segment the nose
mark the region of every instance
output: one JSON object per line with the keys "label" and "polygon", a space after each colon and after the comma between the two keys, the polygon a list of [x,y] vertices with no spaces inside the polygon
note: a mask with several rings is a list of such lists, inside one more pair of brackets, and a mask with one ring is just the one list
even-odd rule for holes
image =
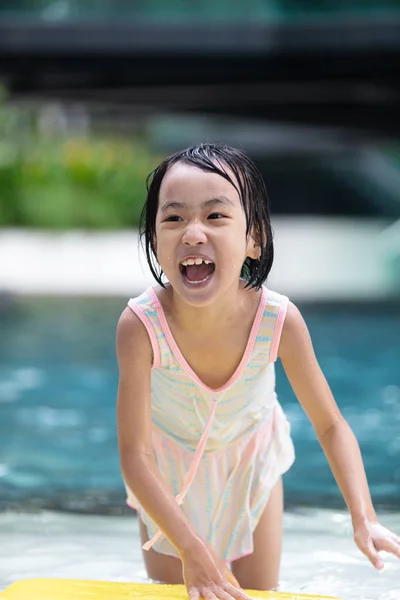
{"label": "nose", "polygon": [[182,243],[186,245],[193,246],[200,244],[204,244],[208,241],[205,233],[201,225],[198,221],[189,222],[182,236]]}

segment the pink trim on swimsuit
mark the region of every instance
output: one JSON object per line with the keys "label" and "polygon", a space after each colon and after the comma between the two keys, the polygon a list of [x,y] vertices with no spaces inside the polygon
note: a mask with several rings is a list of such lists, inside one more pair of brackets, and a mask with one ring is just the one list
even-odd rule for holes
{"label": "pink trim on swimsuit", "polygon": [[283,326],[287,311],[288,305],[288,300],[286,297],[286,301],[281,304],[279,310],[275,327],[274,335],[271,347],[270,354],[270,361],[274,363],[277,359],[280,340],[282,332]]}
{"label": "pink trim on swimsuit", "polygon": [[129,308],[136,314],[141,321],[145,327],[149,336],[151,342],[153,353],[153,363],[152,368],[154,369],[160,367],[160,351],[159,346],[156,335],[149,319],[142,309],[131,299],[128,303]]}
{"label": "pink trim on swimsuit", "polygon": [[261,296],[256,314],[247,343],[245,351],[237,368],[227,383],[220,387],[215,389],[211,388],[203,383],[184,358],[176,342],[170,329],[161,303],[154,289],[150,287],[146,291],[152,300],[153,307],[157,309],[161,325],[169,345],[172,351],[180,365],[196,383],[208,391],[213,393],[217,393],[226,389],[232,385],[239,378],[248,362],[253,351],[258,331],[264,312],[267,296],[266,288],[262,288]]}
{"label": "pink trim on swimsuit", "polygon": [[249,551],[236,557],[229,559],[230,560],[225,562],[233,562],[240,559],[250,555],[253,554],[254,550],[253,549]]}

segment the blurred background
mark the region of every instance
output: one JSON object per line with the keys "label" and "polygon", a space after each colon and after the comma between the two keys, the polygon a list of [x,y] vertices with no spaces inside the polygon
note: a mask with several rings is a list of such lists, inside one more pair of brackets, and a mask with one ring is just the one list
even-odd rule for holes
{"label": "blurred background", "polygon": [[[305,314],[321,364],[340,407],[360,441],[373,497],[378,507],[400,521],[400,0],[369,0],[145,0],[1,0],[0,5],[0,511],[0,530],[26,542],[25,529],[38,535],[43,525],[40,514],[102,515],[101,519],[127,515],[118,459],[115,420],[117,376],[114,341],[117,320],[129,297],[138,295],[152,280],[138,245],[137,228],[145,196],[145,177],[166,154],[199,141],[224,142],[244,149],[259,166],[270,194],[277,255],[268,285],[293,299]],[[278,365],[278,395],[291,423],[298,461],[285,477],[287,508],[290,515],[318,515],[321,508],[329,509],[333,525],[340,522],[343,503],[312,430]],[[32,562],[23,570],[15,560],[1,571],[0,587],[32,571]],[[310,521],[305,516],[288,529],[293,541]],[[107,577],[129,577],[131,571],[118,569]],[[67,527],[56,520],[58,536],[66,535]],[[322,540],[331,545],[334,527]],[[93,568],[92,577],[105,574]]]}

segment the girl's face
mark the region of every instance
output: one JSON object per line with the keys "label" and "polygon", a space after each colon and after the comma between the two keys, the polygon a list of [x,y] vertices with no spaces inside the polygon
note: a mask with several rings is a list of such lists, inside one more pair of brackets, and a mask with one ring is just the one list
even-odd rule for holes
{"label": "girl's face", "polygon": [[155,245],[158,262],[175,291],[189,303],[194,306],[206,306],[238,284],[242,266],[246,257],[257,258],[259,254],[259,248],[252,237],[246,238],[246,219],[238,193],[231,183],[218,174],[207,172],[185,163],[176,163],[164,176],[159,193],[159,204],[156,219],[156,234]]}

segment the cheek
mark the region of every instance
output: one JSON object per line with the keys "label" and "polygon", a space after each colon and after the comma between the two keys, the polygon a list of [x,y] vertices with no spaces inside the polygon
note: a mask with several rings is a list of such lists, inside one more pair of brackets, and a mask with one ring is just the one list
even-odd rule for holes
{"label": "cheek", "polygon": [[[232,271],[238,271],[240,272],[246,257],[246,240],[241,238],[241,237],[238,231],[237,233],[229,237],[230,239],[225,239],[226,243],[223,245],[221,259],[222,257],[222,264],[225,265],[226,270]],[[224,270],[223,266],[221,270]]]}
{"label": "cheek", "polygon": [[157,253],[157,257],[160,258],[164,253],[165,255],[165,250],[163,253],[163,249],[165,249],[166,245],[165,240],[165,236],[162,230],[160,230],[156,225],[154,240],[154,247]]}
{"label": "cheek", "polygon": [[170,267],[174,262],[174,256],[173,247],[171,243],[171,240],[165,239],[165,235],[161,234],[157,239],[157,243],[155,245],[157,256],[157,260],[164,271],[169,271]]}
{"label": "cheek", "polygon": [[162,251],[164,252],[159,252],[158,256],[158,260],[160,263],[161,264],[168,268],[168,265],[170,265],[172,261],[172,256],[170,251],[166,250]]}

